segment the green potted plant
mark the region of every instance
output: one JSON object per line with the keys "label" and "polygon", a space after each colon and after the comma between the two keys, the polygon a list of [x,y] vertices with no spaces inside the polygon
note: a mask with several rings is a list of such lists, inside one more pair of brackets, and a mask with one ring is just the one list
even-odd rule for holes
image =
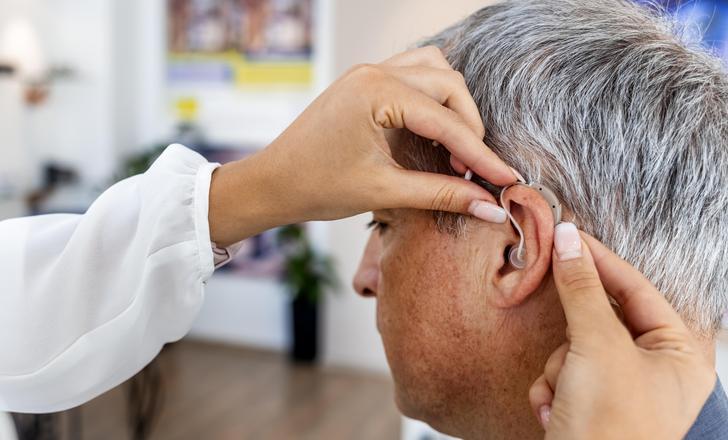
{"label": "green potted plant", "polygon": [[292,337],[291,358],[297,362],[312,362],[316,359],[318,348],[318,331],[319,305],[326,289],[330,287],[335,287],[338,283],[331,258],[321,254],[312,247],[306,232],[306,228],[301,225],[291,225],[280,228],[278,235],[285,257],[282,272],[282,280],[292,297],[291,306],[291,323]]}

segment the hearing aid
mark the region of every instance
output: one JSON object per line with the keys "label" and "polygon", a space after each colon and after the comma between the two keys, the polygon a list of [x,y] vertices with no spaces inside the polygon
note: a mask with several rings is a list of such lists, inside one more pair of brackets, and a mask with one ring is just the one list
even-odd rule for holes
{"label": "hearing aid", "polygon": [[[527,183],[518,173],[519,182],[500,189],[500,204],[505,211],[509,219],[519,235],[519,243],[518,247],[512,247],[508,254],[508,259],[511,266],[518,270],[524,269],[526,266],[525,237],[522,229],[511,213],[504,202],[504,193],[510,188],[514,186],[522,186],[536,190],[543,198],[547,203],[552,213],[555,226],[561,222],[562,214],[562,206],[557,196],[551,189],[540,183],[536,182]],[[466,180],[471,181],[474,176],[471,170],[468,169],[465,175]]]}
{"label": "hearing aid", "polygon": [[503,197],[506,190],[514,186],[522,186],[536,190],[543,198],[547,203],[552,213],[555,225],[560,224],[562,209],[561,204],[558,198],[552,190],[538,182],[527,183],[523,182],[519,182],[502,189],[500,195],[500,203],[506,212],[509,219],[518,233],[520,238],[518,247],[511,248],[508,258],[511,265],[516,269],[520,270],[526,268],[525,237],[522,228],[505,205]]}

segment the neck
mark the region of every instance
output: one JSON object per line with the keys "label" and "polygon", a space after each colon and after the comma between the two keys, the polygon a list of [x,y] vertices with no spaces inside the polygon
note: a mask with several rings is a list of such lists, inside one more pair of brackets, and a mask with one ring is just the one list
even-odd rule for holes
{"label": "neck", "polygon": [[[565,341],[566,322],[557,293],[552,283],[547,283],[518,308],[498,311],[500,316],[493,318],[500,323],[494,326],[497,330],[493,334],[485,335],[488,340],[502,342],[490,346],[482,362],[482,375],[489,378],[485,387],[466,409],[460,408],[445,425],[438,427],[443,431],[467,440],[486,439],[490,440],[509,439],[543,439],[544,433],[531,410],[528,400],[528,392],[535,379],[542,374],[548,357]],[[715,365],[716,338],[695,335],[705,356]]]}
{"label": "neck", "polygon": [[459,432],[458,436],[465,439],[486,439],[490,440],[509,439],[543,439],[544,432],[530,408],[528,397],[529,389],[537,377],[541,375],[548,358],[565,340],[566,321],[556,292],[547,286],[532,294],[528,301],[517,307],[499,311],[497,330],[490,338],[503,342],[492,347],[488,357],[491,365],[496,366],[483,373],[490,377],[487,392],[482,394],[481,401],[473,405],[471,413],[467,415],[468,421],[459,425],[468,428],[466,432]]}
{"label": "neck", "polygon": [[702,351],[707,359],[710,361],[711,365],[715,368],[716,364],[716,338],[697,338]]}

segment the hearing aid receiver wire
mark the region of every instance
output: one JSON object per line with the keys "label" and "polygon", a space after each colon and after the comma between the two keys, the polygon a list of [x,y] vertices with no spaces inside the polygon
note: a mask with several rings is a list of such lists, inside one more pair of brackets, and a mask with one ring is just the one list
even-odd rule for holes
{"label": "hearing aid receiver wire", "polygon": [[503,189],[500,194],[500,202],[512,224],[519,234],[519,244],[515,254],[512,249],[509,255],[509,259],[512,265],[517,268],[522,269],[525,265],[524,257],[523,253],[525,244],[525,237],[521,227],[511,213],[510,209],[506,208],[503,197],[506,191],[510,186]]}
{"label": "hearing aid receiver wire", "polygon": [[[527,185],[526,181],[518,172],[511,168],[511,169],[517,177],[518,181],[516,184],[505,187],[500,191],[500,205],[502,206],[513,226],[517,231],[519,235],[519,244],[517,248],[510,251],[509,256],[510,263],[515,267],[522,270],[525,266],[524,254],[525,238],[522,228],[505,204],[503,196],[507,189],[516,185]],[[464,176],[466,180],[471,181],[473,177],[473,172],[469,168]]]}

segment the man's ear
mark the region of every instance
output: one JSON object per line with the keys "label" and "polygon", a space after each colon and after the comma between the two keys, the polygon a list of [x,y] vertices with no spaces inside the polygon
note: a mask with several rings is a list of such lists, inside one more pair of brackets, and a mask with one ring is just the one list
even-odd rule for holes
{"label": "man's ear", "polygon": [[512,235],[509,239],[502,242],[501,257],[491,279],[494,290],[493,300],[496,306],[505,308],[518,306],[526,300],[541,284],[550,268],[555,225],[552,211],[548,203],[535,189],[522,185],[515,185],[505,190],[503,201],[505,209],[509,210],[514,219],[520,226],[524,234],[525,265],[524,269],[516,269],[510,264],[508,252],[512,249],[517,249],[520,241],[519,233],[512,226]]}

